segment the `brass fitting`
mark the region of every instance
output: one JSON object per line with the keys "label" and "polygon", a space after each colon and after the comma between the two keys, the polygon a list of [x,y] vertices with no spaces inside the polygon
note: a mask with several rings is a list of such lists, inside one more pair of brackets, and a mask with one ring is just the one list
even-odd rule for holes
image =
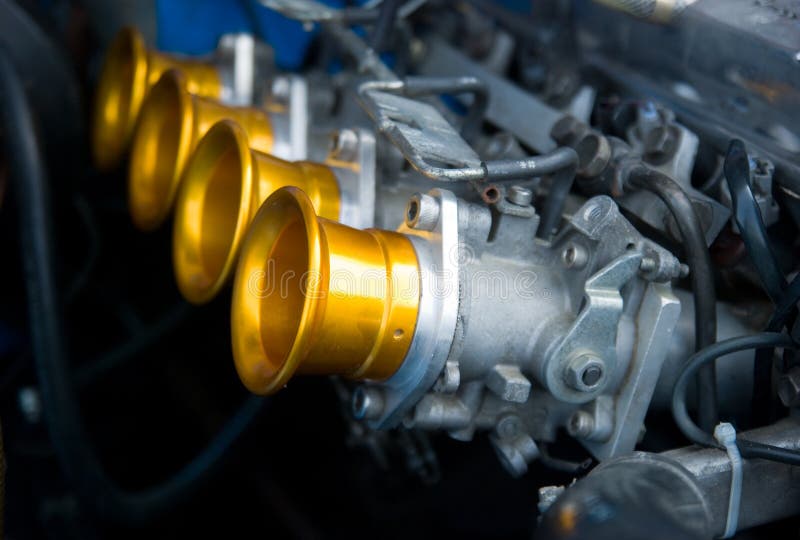
{"label": "brass fitting", "polygon": [[223,87],[217,68],[209,62],[172,56],[147,48],[140,33],[132,28],[125,28],[118,33],[106,54],[95,98],[92,131],[92,150],[96,166],[102,170],[110,170],[119,164],[129,144],[144,100],[149,90],[154,86],[165,71],[172,68],[180,69],[184,73],[189,91],[194,94],[217,98],[221,96]]}
{"label": "brass fitting", "polygon": [[165,72],[150,92],[143,106],[132,144],[128,183],[129,207],[133,221],[138,228],[146,231],[155,229],[163,223],[173,206],[182,174],[186,164],[202,136],[217,122],[224,119],[233,119],[243,127],[253,148],[264,151],[271,150],[273,143],[272,127],[266,112],[255,108],[226,106],[214,100],[198,96],[191,93],[185,79],[179,71],[171,70]]}
{"label": "brass fitting", "polygon": [[231,275],[238,250],[247,228],[262,202],[282,186],[297,186],[306,193],[319,215],[335,220],[340,218],[340,192],[336,177],[329,167],[311,162],[288,162],[250,148],[247,133],[235,122],[227,120],[215,124],[201,140],[187,165],[176,205],[173,241],[173,265],[178,286],[185,299],[197,304],[211,300]]}
{"label": "brass fitting", "polygon": [[285,186],[272,194],[263,204],[254,219],[243,244],[234,282],[231,322],[234,359],[239,376],[247,388],[257,394],[271,394],[281,389],[294,374],[341,375],[354,379],[385,380],[397,371],[407,354],[414,335],[420,300],[420,269],[415,250],[409,238],[399,233],[373,229],[359,230],[317,216],[312,201],[300,189]]}

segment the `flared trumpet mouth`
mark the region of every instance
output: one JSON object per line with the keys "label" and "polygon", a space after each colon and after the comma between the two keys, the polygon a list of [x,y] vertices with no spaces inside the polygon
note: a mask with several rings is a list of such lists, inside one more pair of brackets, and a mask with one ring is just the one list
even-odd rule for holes
{"label": "flared trumpet mouth", "polygon": [[150,92],[142,109],[131,153],[129,175],[129,205],[132,218],[136,226],[143,230],[153,230],[162,223],[172,207],[183,167],[192,149],[193,111],[192,97],[187,91],[183,77],[177,71],[171,70],[164,74]]}
{"label": "flared trumpet mouth", "polygon": [[271,394],[282,388],[295,372],[310,374],[341,374],[352,378],[381,380],[389,377],[399,368],[413,339],[420,297],[419,268],[415,251],[409,239],[399,233],[375,230],[357,230],[317,216],[311,201],[299,188],[287,187],[277,191],[264,202],[248,231],[237,266],[232,305],[232,343],[236,368],[245,386],[256,394]]}
{"label": "flared trumpet mouth", "polygon": [[191,302],[202,303],[211,299],[224,284],[232,269],[237,250],[253,212],[253,160],[247,137],[242,128],[231,121],[222,121],[215,125],[200,142],[185,171],[182,188],[176,206],[173,242],[173,256],[176,279],[181,293]]}
{"label": "flared trumpet mouth", "polygon": [[227,120],[216,123],[201,140],[186,167],[176,205],[173,244],[174,270],[180,291],[190,302],[201,303],[209,301],[228,280],[240,245],[249,223],[261,203],[273,192],[283,186],[295,186],[303,189],[312,200],[314,208],[323,216],[338,220],[340,194],[336,178],[331,170],[324,165],[307,162],[288,162],[250,148],[251,138],[237,122]]}
{"label": "flared trumpet mouth", "polygon": [[142,36],[133,28],[126,28],[118,33],[106,55],[97,90],[92,129],[92,150],[97,167],[104,170],[111,169],[120,162],[130,140],[139,110],[147,90],[147,57],[148,53]]}

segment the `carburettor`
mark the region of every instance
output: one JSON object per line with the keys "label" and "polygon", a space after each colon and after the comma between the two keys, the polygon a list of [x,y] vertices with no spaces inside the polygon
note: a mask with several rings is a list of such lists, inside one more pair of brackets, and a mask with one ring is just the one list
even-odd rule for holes
{"label": "carburettor", "polygon": [[538,238],[539,217],[531,204],[532,192],[523,186],[490,186],[490,206],[468,203],[442,188],[414,195],[408,203],[405,224],[396,232],[373,230],[360,231],[317,217],[304,194],[292,188],[281,189],[264,203],[243,246],[234,289],[232,324],[235,360],[242,380],[255,393],[271,393],[283,387],[294,373],[337,374],[363,381],[353,392],[353,414],[375,429],[403,425],[445,431],[458,440],[469,440],[477,430],[488,430],[502,460],[513,474],[521,474],[539,453],[537,442],[551,441],[562,426],[600,460],[633,450],[681,308],[668,283],[687,271],[672,254],[640,235],[607,196],[593,197],[577,210],[552,239]]}

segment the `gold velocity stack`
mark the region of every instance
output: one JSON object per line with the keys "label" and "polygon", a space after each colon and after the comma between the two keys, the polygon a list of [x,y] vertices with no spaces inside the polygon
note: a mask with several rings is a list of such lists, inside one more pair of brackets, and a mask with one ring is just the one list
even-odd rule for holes
{"label": "gold velocity stack", "polygon": [[254,219],[243,245],[234,282],[232,309],[232,342],[236,368],[245,386],[255,394],[271,394],[281,389],[294,374],[337,374],[356,379],[385,380],[402,365],[414,335],[420,300],[420,272],[417,256],[409,238],[400,233],[375,229],[359,230],[318,216],[309,197],[299,189],[288,187],[277,191],[266,200]]}
{"label": "gold velocity stack", "polygon": [[273,132],[267,112],[257,108],[225,106],[217,101],[192,94],[184,76],[178,71],[168,70],[153,88],[145,101],[135,133],[131,150],[128,191],[131,216],[137,227],[143,230],[153,230],[163,223],[173,206],[185,167],[200,140],[216,122],[225,119],[235,120],[246,132],[251,147],[268,153],[273,147]]}
{"label": "gold velocity stack", "polygon": [[330,219],[340,219],[340,189],[334,172],[326,165],[309,162],[288,162],[249,147],[246,132],[233,121],[222,121],[215,125],[201,141],[186,169],[176,207],[173,243],[173,258],[175,274],[180,291],[190,302],[203,303],[211,299],[227,281],[231,274],[239,246],[252,219],[262,202],[281,186],[296,186],[302,189],[313,202],[313,206],[320,215]]}
{"label": "gold velocity stack", "polygon": [[118,34],[107,52],[96,95],[92,132],[92,150],[97,167],[103,170],[110,170],[119,164],[129,144],[143,103],[150,89],[156,84],[163,73],[170,69],[178,69],[184,74],[188,91],[194,94],[218,99],[222,95],[223,85],[217,67],[210,62],[173,56],[147,48],[141,35],[135,29],[125,28]]}

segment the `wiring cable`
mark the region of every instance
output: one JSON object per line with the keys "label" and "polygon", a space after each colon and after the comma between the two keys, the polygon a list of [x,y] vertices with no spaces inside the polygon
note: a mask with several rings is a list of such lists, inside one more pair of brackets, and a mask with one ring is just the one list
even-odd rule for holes
{"label": "wiring cable", "polygon": [[[783,348],[797,350],[798,346],[788,334],[766,332],[757,334],[732,338],[715,343],[692,355],[676,380],[672,395],[672,414],[679,429],[693,443],[703,446],[721,448],[713,436],[699,427],[689,416],[686,401],[689,383],[701,368],[714,362],[720,357],[740,351],[763,348]],[[792,465],[800,465],[800,455],[799,451],[738,439],[738,444],[742,457],[766,459]]]}
{"label": "wiring cable", "polygon": [[776,305],[782,296],[787,284],[776,258],[771,248],[761,213],[750,184],[750,163],[743,141],[733,139],[730,144],[724,163],[724,175],[731,194],[734,219],[738,227],[747,251],[768,296]]}
{"label": "wiring cable", "polygon": [[[713,270],[702,227],[691,201],[679,185],[671,178],[642,164],[636,164],[628,172],[628,182],[634,187],[651,191],[665,204],[674,218],[683,241],[683,245],[689,266],[695,305],[695,350],[699,351],[716,342],[717,326],[716,299]],[[698,370],[698,380],[699,390],[698,409],[700,425],[707,431],[711,431],[717,423],[717,396],[715,367],[713,362],[703,363]]]}
{"label": "wiring cable", "polygon": [[77,398],[72,387],[55,275],[51,216],[48,210],[48,184],[30,107],[22,82],[5,49],[0,48],[0,132],[6,135],[2,140],[19,211],[23,272],[27,296],[33,355],[49,435],[62,469],[80,497],[104,517],[131,524],[141,523],[153,518],[191,495],[220,465],[232,446],[254,421],[264,406],[261,398],[248,398],[236,413],[200,453],[166,481],[140,491],[129,491],[120,487],[107,474],[97,456],[84,427]]}

